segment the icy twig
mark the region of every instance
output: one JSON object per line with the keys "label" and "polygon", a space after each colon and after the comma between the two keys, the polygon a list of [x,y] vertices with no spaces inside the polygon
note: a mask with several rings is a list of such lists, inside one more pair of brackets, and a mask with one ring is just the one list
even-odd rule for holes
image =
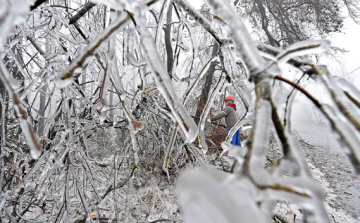
{"label": "icy twig", "polygon": [[155,38],[155,40],[158,52],[161,52],[161,34],[162,34],[167,13],[171,4],[171,0],[165,0],[165,1],[162,6],[162,8],[160,14],[159,20],[157,26]]}
{"label": "icy twig", "polygon": [[[86,58],[90,56],[95,54],[95,52],[99,47],[105,41],[112,36],[112,34],[123,27],[128,23],[130,19],[130,15],[126,13],[116,21],[105,30],[96,40],[92,41],[86,49],[71,63],[69,68],[65,73],[61,75],[60,80],[64,81],[73,78],[73,72],[79,67],[83,66],[86,60]],[[68,82],[60,85],[62,86],[66,86],[66,85],[71,83],[72,82]]]}
{"label": "icy twig", "polygon": [[[325,85],[332,94],[333,99],[337,106],[330,108],[322,104],[312,96],[299,86],[292,82],[281,77],[277,76],[276,79],[284,81],[286,83],[290,84],[294,87],[299,90],[309,98],[320,110],[328,119],[333,127],[338,133],[344,142],[348,147],[350,149],[348,154],[349,158],[353,165],[359,177],[360,175],[360,152],[357,145],[359,145],[360,143],[359,137],[357,137],[358,133],[355,128],[357,124],[357,120],[352,119],[350,111],[355,112],[352,109],[348,110],[349,106],[345,107],[343,103],[336,98],[344,93],[338,89],[335,83],[330,76],[327,78],[322,75],[319,76],[325,81]],[[354,126],[347,125],[346,122],[338,118],[343,116]]]}
{"label": "icy twig", "polygon": [[206,73],[208,69],[209,68],[211,63],[217,60],[218,59],[215,55],[215,57],[211,58],[204,66],[200,72],[197,76],[195,80],[187,90],[184,95],[183,101],[183,105],[184,103],[185,105],[188,98],[192,93],[195,88]]}
{"label": "icy twig", "polygon": [[82,8],[78,11],[76,15],[72,16],[69,20],[69,24],[74,24],[76,22],[82,17],[96,5],[96,4],[93,3],[89,1],[90,2],[85,3]]}
{"label": "icy twig", "polygon": [[[3,154],[4,154],[6,142],[6,139],[5,134],[6,136],[5,127],[5,112],[6,108],[2,95],[0,94],[1,112],[1,143],[0,154],[2,154],[2,155],[0,158],[0,179],[0,185],[4,185],[3,184],[4,168],[3,169],[4,163]],[[2,195],[2,186],[0,188],[0,198]],[[4,95],[5,97],[5,94]]]}
{"label": "icy twig", "polygon": [[[284,115],[284,121],[283,119],[284,126],[287,126],[287,120],[291,121],[290,120],[290,119],[291,118],[287,119],[288,110],[290,115],[290,111],[291,107],[289,107],[289,103],[291,103],[291,99],[293,99],[295,94],[294,91],[297,88],[293,87],[293,88],[287,97],[285,104]],[[296,84],[297,85],[299,85],[300,81],[305,77],[305,73],[303,73],[303,74],[299,79]]]}
{"label": "icy twig", "polygon": [[168,145],[168,147],[166,151],[163,165],[163,170],[168,173],[168,171],[167,167],[169,162],[170,156],[171,151],[173,146],[175,142],[176,137],[179,124],[177,123],[176,123],[173,129],[173,131],[171,135],[170,141]]}
{"label": "icy twig", "polygon": [[[226,52],[220,51],[220,59],[223,69],[225,69],[228,76],[229,82],[233,84],[232,85],[243,103],[246,111],[247,113],[249,110],[249,103],[245,99],[239,88],[235,82],[235,78],[232,72],[226,69],[227,66],[225,66],[224,59],[225,56],[230,57],[229,52],[230,51],[227,46],[225,51]],[[225,48],[223,45],[222,48]]]}
{"label": "icy twig", "polygon": [[265,70],[269,69],[274,65],[277,63],[285,63],[294,57],[306,55],[312,53],[321,53],[327,50],[330,46],[330,42],[327,40],[312,40],[308,41],[298,42],[292,45],[285,50],[277,54],[275,61],[269,63],[264,69]]}
{"label": "icy twig", "polygon": [[228,1],[222,0],[207,0],[214,10],[214,12],[221,16],[222,20],[226,22],[226,30],[231,37],[236,48],[236,50],[239,54],[246,67],[249,71],[251,79],[256,78],[259,76],[268,75],[262,72],[258,73],[260,71],[264,68],[266,64],[264,60],[261,56],[254,43],[244,23],[237,13],[235,9]]}
{"label": "icy twig", "polygon": [[204,131],[206,118],[207,117],[211,107],[211,105],[213,102],[215,97],[218,93],[218,92],[222,90],[223,87],[226,80],[225,77],[225,75],[221,75],[218,81],[210,95],[205,106],[201,115],[200,118],[198,129],[199,134],[198,136],[199,144],[202,149],[204,153],[206,153],[208,149],[207,145],[205,141]]}
{"label": "icy twig", "polygon": [[207,30],[215,39],[220,45],[225,42],[226,42],[220,35],[219,37],[219,32],[217,31],[216,30],[207,18],[206,18],[189,4],[189,3],[183,0],[175,0],[173,1],[182,7],[183,7],[184,12],[185,11],[191,16]]}
{"label": "icy twig", "polygon": [[275,76],[275,79],[282,81],[290,85],[298,90],[302,93],[316,105],[316,107],[320,108],[320,110],[322,106],[321,105],[318,100],[313,97],[313,96],[300,86],[297,84],[281,76]]}
{"label": "icy twig", "polygon": [[85,222],[88,217],[90,220],[91,223],[92,221],[92,217],[91,219],[90,213],[88,210],[89,210],[87,206],[87,201],[86,203],[85,198],[84,196],[79,188],[78,184],[77,179],[73,180],[75,181],[75,185],[79,196],[83,207],[86,214],[86,216],[84,220],[85,220]]}
{"label": "icy twig", "polygon": [[106,112],[104,108],[106,105],[106,95],[107,97],[106,91],[108,87],[109,79],[108,69],[108,65],[106,65],[103,75],[103,78],[101,86],[100,94],[98,103],[100,116],[100,123],[102,124],[103,122],[106,118]]}
{"label": "icy twig", "polygon": [[[91,42],[85,50],[71,63],[69,68],[66,72],[62,74],[59,81],[61,86],[64,87],[69,84],[72,82],[66,80],[71,80],[73,77],[73,72],[78,68],[82,66],[86,63],[86,59],[90,56],[95,54],[96,50],[107,40],[111,38],[117,31],[127,25],[131,18],[130,14],[129,13],[125,13],[120,17],[105,30],[104,31],[101,35]],[[150,5],[156,2],[155,0],[150,0],[145,4]]]}
{"label": "icy twig", "polygon": [[42,146],[39,141],[37,135],[31,126],[27,121],[27,114],[22,105],[20,99],[18,95],[13,88],[11,84],[11,82],[15,82],[14,81],[8,72],[2,60],[0,60],[0,78],[2,82],[5,86],[7,91],[8,91],[10,97],[12,97],[14,105],[14,108],[17,114],[17,117],[26,140],[30,149],[31,154],[34,159],[38,159],[41,154],[41,148]]}
{"label": "icy twig", "polygon": [[144,51],[144,55],[147,60],[149,65],[153,72],[152,73],[159,91],[161,92],[167,103],[172,112],[184,133],[188,142],[191,142],[195,140],[197,134],[197,130],[196,125],[192,118],[189,115],[184,107],[180,102],[172,85],[171,80],[164,67],[153,40],[152,36],[144,25],[146,24],[144,18],[137,14],[134,14],[134,20],[136,24],[138,31],[142,37],[141,42],[142,47]]}
{"label": "icy twig", "polygon": [[125,208],[125,218],[124,222],[127,223],[129,222],[129,218],[131,202],[131,199],[133,191],[133,182],[134,178],[132,177],[130,177],[130,180],[128,182],[128,187],[126,199]]}

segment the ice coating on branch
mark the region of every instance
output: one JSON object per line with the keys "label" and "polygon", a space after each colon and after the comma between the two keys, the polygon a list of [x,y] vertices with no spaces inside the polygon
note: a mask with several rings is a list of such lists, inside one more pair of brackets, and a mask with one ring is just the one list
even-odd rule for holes
{"label": "ice coating on branch", "polygon": [[170,141],[168,145],[164,159],[163,166],[162,168],[168,173],[168,168],[167,170],[168,163],[169,165],[171,151],[173,146],[175,142],[176,137],[178,129],[178,124],[177,122],[173,129],[173,131],[171,135]]}
{"label": "ice coating on branch", "polygon": [[37,78],[34,78],[28,86],[24,88],[23,93],[22,91],[20,95],[19,93],[19,96],[21,100],[21,101],[27,96],[28,92],[34,88],[34,85],[35,87],[38,83],[40,79],[40,77],[35,77]]}
{"label": "ice coating on branch", "polygon": [[329,49],[331,44],[329,40],[306,40],[308,41],[304,41],[295,43],[285,50],[279,53],[276,58],[279,63],[285,63],[289,60],[295,57],[302,56],[314,53],[322,53]]}
{"label": "ice coating on branch", "polygon": [[205,141],[204,131],[206,118],[207,117],[210,110],[212,104],[219,91],[223,86],[226,80],[224,76],[221,76],[217,84],[211,93],[203,110],[202,114],[201,114],[198,128],[199,134],[199,146],[204,150],[202,151],[206,153],[208,149],[207,145]]}
{"label": "ice coating on branch", "polygon": [[228,142],[225,141],[221,143],[221,147],[223,148],[223,151],[220,155],[221,158],[227,151],[229,157],[234,157],[237,161],[240,167],[241,165],[242,167],[244,160],[244,158],[247,152],[248,151],[246,145],[245,147],[241,147],[233,145]]}
{"label": "ice coating on branch", "polygon": [[[354,93],[354,97],[356,97],[359,95],[359,91],[356,91],[353,86],[353,89],[349,88],[351,92],[350,93],[349,91],[347,96],[344,91],[339,87],[336,79],[329,75],[325,75],[327,76],[322,78],[324,79],[328,79],[328,86],[332,92],[332,98],[333,96],[335,102],[338,106],[341,111],[342,109],[342,112],[347,118],[351,122],[355,125],[359,132],[360,130],[360,111],[359,107],[357,107],[355,103],[354,103],[349,99],[352,97],[352,93]],[[347,84],[343,80],[342,84],[343,86]]]}
{"label": "ice coating on branch", "polygon": [[359,127],[359,110],[354,104],[350,102],[348,97],[345,94],[338,86],[336,82],[331,75],[321,75],[321,78],[330,92],[334,100],[335,105],[323,105],[323,109],[326,114],[333,123],[335,130],[339,133],[340,137],[342,143],[347,146],[349,150],[344,152],[347,154],[357,173],[358,177],[360,176],[360,131],[355,127]]}
{"label": "ice coating on branch", "polygon": [[155,39],[156,45],[158,52],[161,52],[161,36],[163,31],[164,25],[168,10],[169,10],[169,6],[171,5],[171,0],[165,0],[165,3],[163,5],[159,19],[158,25],[157,26],[156,35]]}
{"label": "ice coating on branch", "polygon": [[186,102],[188,98],[188,96],[192,94],[193,91],[199,82],[203,77],[206,73],[208,69],[210,66],[211,62],[215,61],[219,58],[215,57],[213,57],[208,61],[202,69],[200,73],[197,76],[194,81],[191,85],[187,90],[184,96],[183,100],[183,104],[186,104]]}
{"label": "ice coating on branch", "polygon": [[74,79],[75,78],[72,77],[68,78],[58,78],[55,82],[58,88],[64,88],[72,83]]}
{"label": "ice coating on branch", "polygon": [[346,79],[334,77],[334,80],[342,90],[348,94],[358,102],[360,102],[360,92],[356,87],[345,80]]}
{"label": "ice coating on branch", "polygon": [[200,60],[198,56],[198,42],[201,40],[196,40],[194,37],[194,33],[192,29],[191,30],[192,25],[189,22],[184,16],[182,11],[179,12],[180,18],[180,20],[183,25],[188,31],[192,46],[193,54],[193,59],[192,63],[194,67],[190,72],[190,75],[188,76],[192,77],[193,76],[192,74],[197,72],[198,69],[197,69],[200,64]]}
{"label": "ice coating on branch", "polygon": [[40,143],[37,135],[31,126],[26,119],[27,118],[27,114],[21,103],[20,97],[16,94],[11,84],[12,79],[7,70],[1,59],[0,62],[0,79],[4,85],[10,96],[13,100],[14,108],[16,112],[19,123],[23,134],[30,149],[30,152],[33,158],[36,159],[41,155],[41,147],[42,147]]}
{"label": "ice coating on branch", "polygon": [[73,79],[74,72],[86,63],[90,55],[93,55],[99,47],[101,47],[108,39],[113,37],[117,30],[123,27],[127,24],[130,19],[130,16],[126,13],[125,13],[121,16],[115,21],[95,39],[84,49],[80,55],[73,60],[69,67],[63,74],[59,76],[56,80],[57,85],[61,88],[63,88],[72,83]]}
{"label": "ice coating on branch", "polygon": [[292,58],[305,55],[319,53],[326,52],[324,51],[328,50],[331,44],[329,40],[307,40],[309,41],[304,41],[295,43],[289,47],[285,50],[279,53],[276,58],[278,62],[286,62]]}
{"label": "ice coating on branch", "polygon": [[140,122],[136,120],[135,119],[131,113],[127,103],[125,101],[126,97],[124,93],[125,91],[123,87],[122,82],[119,71],[117,67],[117,60],[115,56],[115,44],[112,45],[110,52],[110,61],[111,61],[109,65],[110,67],[109,71],[110,73],[108,75],[116,92],[117,93],[124,111],[126,117],[128,121],[129,122],[128,127],[130,134],[131,142],[134,158],[135,165],[138,165],[139,160],[139,156],[138,154],[139,148],[138,143],[136,138],[136,134],[142,127],[143,129],[143,123]]}
{"label": "ice coating on branch", "polygon": [[128,223],[129,223],[130,208],[131,204],[131,200],[133,192],[134,177],[132,176],[131,176],[128,183],[127,191],[126,195],[125,212],[125,221],[123,222]]}
{"label": "ice coating on branch", "polygon": [[249,180],[245,178],[239,179],[210,167],[204,167],[199,170],[191,170],[183,173],[180,177],[178,185],[178,192],[180,201],[183,205],[185,221],[189,223],[230,223],[239,222],[239,218],[243,222],[257,222],[262,223],[267,221],[264,215],[259,211],[259,207],[256,203],[256,189]]}
{"label": "ice coating on branch", "polygon": [[28,14],[29,10],[30,12],[30,7],[34,2],[30,0],[14,0],[10,1],[6,0],[0,0],[0,31],[1,29],[0,36],[0,48],[2,48],[5,40],[13,30],[15,26],[16,25],[21,23],[25,19]]}
{"label": "ice coating on branch", "polygon": [[[230,130],[225,140],[225,141],[230,143],[230,140],[231,142],[233,136],[238,129],[241,128],[241,131],[245,130],[244,129],[243,125],[245,124],[249,124],[252,123],[252,119],[245,118],[248,116],[244,117],[243,118],[238,120],[235,124]],[[250,128],[252,127],[247,127]],[[251,118],[251,115],[250,116]]]}
{"label": "ice coating on branch", "polygon": [[118,67],[117,66],[117,60],[113,58],[109,65],[112,72],[110,72],[110,79],[112,84],[115,89],[116,92],[120,98],[120,100],[124,101],[126,96],[125,97],[124,91],[125,93],[123,86],[119,71]]}
{"label": "ice coating on branch", "polygon": [[100,118],[100,123],[102,124],[106,118],[106,109],[107,111],[106,101],[107,91],[110,77],[109,72],[108,66],[103,73],[103,79],[101,87],[100,95],[100,99],[97,104],[98,108],[99,106]]}
{"label": "ice coating on branch", "polygon": [[237,52],[241,57],[242,61],[244,62],[250,73],[253,73],[260,70],[264,67],[265,63],[264,59],[261,56],[250,36],[246,28],[244,23],[235,10],[233,6],[226,0],[207,0],[214,10],[214,12],[220,16],[222,21],[226,22],[227,26],[224,27],[233,40],[236,47]]}
{"label": "ice coating on branch", "polygon": [[190,49],[188,49],[190,48],[184,45],[184,44],[180,42],[178,45],[184,52],[189,52]]}
{"label": "ice coating on branch", "polygon": [[15,89],[19,88],[20,86],[19,82],[13,78],[7,70],[3,63],[2,58],[0,62],[1,69],[2,71],[1,70],[1,74],[3,77],[1,78],[5,78],[7,83],[10,88]]}
{"label": "ice coating on branch", "polygon": [[[291,151],[291,157],[293,157],[296,164],[300,165],[300,175],[296,176],[291,176],[287,178],[282,177],[282,175],[271,177],[268,172],[264,169],[262,165],[264,161],[269,142],[271,113],[271,106],[269,102],[262,99],[260,99],[257,103],[256,115],[254,125],[254,136],[251,148],[250,168],[249,169],[251,175],[255,182],[265,188],[269,188],[264,190],[263,199],[271,199],[276,200],[280,198],[287,200],[289,199],[295,202],[299,202],[311,212],[313,216],[309,217],[310,222],[329,222],[325,211],[321,203],[324,198],[321,188],[313,181],[305,160],[299,152],[300,148],[293,141],[290,133],[286,133],[287,141],[290,145]],[[295,165],[290,163],[291,166]]]}
{"label": "ice coating on branch", "polygon": [[171,80],[165,69],[157,51],[154,41],[151,35],[145,26],[146,22],[145,18],[140,13],[133,15],[138,25],[137,27],[142,37],[141,42],[142,47],[144,51],[144,55],[147,60],[150,67],[158,89],[161,93],[165,99],[168,105],[184,133],[185,133],[187,142],[191,142],[195,140],[197,133],[197,127],[193,119],[189,115],[178,98],[172,85]]}
{"label": "ice coating on branch", "polygon": [[269,182],[269,175],[263,167],[263,163],[266,158],[266,151],[268,147],[270,138],[270,129],[271,123],[270,125],[271,115],[271,106],[269,102],[261,99],[257,102],[256,107],[257,107],[253,127],[254,134],[253,139],[250,163],[250,173],[256,182],[260,184],[265,184]]}
{"label": "ice coating on branch", "polygon": [[126,54],[126,57],[132,65],[138,67],[146,65],[146,61],[140,61],[135,58],[134,55],[129,52],[129,53]]}
{"label": "ice coating on branch", "polygon": [[218,33],[212,24],[212,23],[199,12],[194,8],[186,1],[182,0],[174,0],[176,3],[183,7],[184,12],[185,11],[203,26],[216,40],[216,41],[220,43],[223,42],[223,37],[221,36],[219,36],[219,31]]}

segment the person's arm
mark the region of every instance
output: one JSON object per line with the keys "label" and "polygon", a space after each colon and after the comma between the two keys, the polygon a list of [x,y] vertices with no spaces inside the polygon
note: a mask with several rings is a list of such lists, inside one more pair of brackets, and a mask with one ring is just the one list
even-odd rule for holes
{"label": "person's arm", "polygon": [[212,118],[209,120],[214,121],[215,121],[224,117],[228,115],[230,111],[227,107],[224,109],[224,110],[218,113]]}

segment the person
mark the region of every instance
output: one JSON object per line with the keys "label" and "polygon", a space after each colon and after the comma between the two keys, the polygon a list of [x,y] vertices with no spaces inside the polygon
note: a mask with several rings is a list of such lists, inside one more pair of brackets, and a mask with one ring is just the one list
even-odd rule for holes
{"label": "person", "polygon": [[[234,98],[231,96],[227,96],[224,101],[225,101],[225,108],[220,112],[210,119],[211,122],[214,121],[218,120],[224,117],[225,117],[225,119],[227,134],[228,134],[231,128],[235,125],[238,120],[238,116],[236,110],[236,106],[234,103]],[[240,129],[238,129],[235,134],[234,134],[230,143],[234,145],[241,146],[240,137]]]}

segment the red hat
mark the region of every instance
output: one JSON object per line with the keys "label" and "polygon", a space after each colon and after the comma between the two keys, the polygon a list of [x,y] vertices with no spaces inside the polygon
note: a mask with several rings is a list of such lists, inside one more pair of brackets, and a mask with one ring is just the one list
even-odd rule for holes
{"label": "red hat", "polygon": [[227,96],[224,101],[225,101],[229,100],[234,101],[234,98],[231,96]]}

